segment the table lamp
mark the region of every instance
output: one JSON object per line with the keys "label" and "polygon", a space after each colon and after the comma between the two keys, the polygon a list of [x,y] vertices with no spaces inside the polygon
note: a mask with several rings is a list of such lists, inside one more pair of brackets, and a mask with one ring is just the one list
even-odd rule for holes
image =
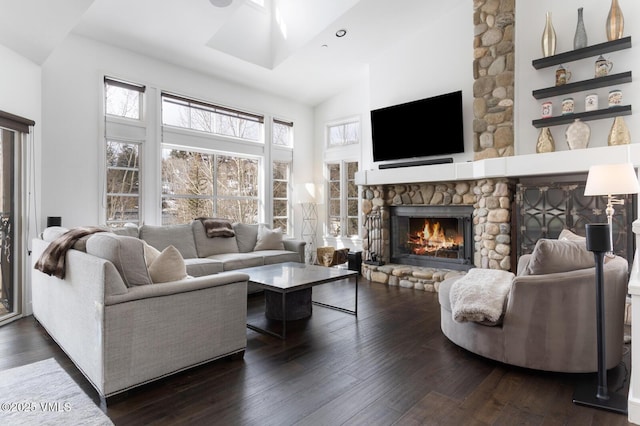
{"label": "table lamp", "polygon": [[585,196],[607,196],[607,206],[605,211],[607,216],[607,223],[609,224],[610,240],[610,251],[614,252],[613,235],[613,227],[612,218],[615,213],[614,205],[623,205],[625,200],[614,197],[615,195],[632,194],[637,194],[640,190],[640,185],[635,171],[631,163],[621,163],[619,164],[608,164],[591,166],[589,170],[584,193]]}

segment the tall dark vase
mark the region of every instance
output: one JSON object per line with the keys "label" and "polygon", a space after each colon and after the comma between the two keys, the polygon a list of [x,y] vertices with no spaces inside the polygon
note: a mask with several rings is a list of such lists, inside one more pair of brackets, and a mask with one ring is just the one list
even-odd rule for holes
{"label": "tall dark vase", "polygon": [[581,6],[578,10],[578,18],[576,30],[574,37],[574,49],[578,49],[582,48],[587,47],[587,35],[583,19],[583,9]]}

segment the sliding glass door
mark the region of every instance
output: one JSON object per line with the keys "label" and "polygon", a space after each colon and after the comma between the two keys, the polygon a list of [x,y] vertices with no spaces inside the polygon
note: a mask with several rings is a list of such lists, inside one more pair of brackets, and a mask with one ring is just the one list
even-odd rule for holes
{"label": "sliding glass door", "polygon": [[16,227],[15,216],[16,205],[15,188],[15,166],[16,162],[15,153],[16,139],[18,135],[13,131],[0,128],[0,245],[0,321],[8,316],[19,314],[17,284],[15,278],[15,244],[16,238],[15,231]]}
{"label": "sliding glass door", "polygon": [[34,121],[0,110],[0,326],[23,315],[25,266],[28,262],[27,253],[25,246],[29,232],[24,230],[30,222],[29,211],[25,204],[27,197],[25,190],[28,186],[25,172],[27,163],[23,164],[25,158],[33,158],[33,146],[32,129],[35,124]]}

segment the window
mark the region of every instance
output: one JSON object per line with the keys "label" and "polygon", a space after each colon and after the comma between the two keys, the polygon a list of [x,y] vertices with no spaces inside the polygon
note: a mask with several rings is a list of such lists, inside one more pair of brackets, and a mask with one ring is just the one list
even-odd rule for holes
{"label": "window", "polygon": [[258,195],[258,182],[259,160],[244,157],[164,148],[162,156],[162,224],[188,223],[198,217],[225,217],[233,222],[254,223],[258,221],[259,204]]}
{"label": "window", "polygon": [[355,174],[358,169],[358,162],[340,162],[327,164],[329,213],[328,224],[328,231],[331,236],[338,237],[349,237],[358,236],[358,191],[355,182]]}
{"label": "window", "polygon": [[140,223],[140,144],[113,140],[108,140],[106,146],[106,161],[107,165],[106,178],[106,226],[121,226],[125,223]]}
{"label": "window", "polygon": [[274,119],[272,129],[272,141],[274,145],[285,147],[293,147],[293,140],[292,136],[293,130],[293,123]]}
{"label": "window", "polygon": [[143,94],[145,91],[145,86],[104,77],[105,91],[105,114],[114,116],[138,120],[142,119]]}
{"label": "window", "polygon": [[257,142],[263,142],[263,129],[264,117],[257,115],[182,97],[163,93],[162,98],[162,122],[166,125],[184,128]]}
{"label": "window", "polygon": [[288,221],[290,209],[289,196],[289,189],[290,163],[286,162],[279,162],[277,161],[273,163],[273,177],[272,181],[273,187],[273,229],[280,227],[283,231],[283,233],[287,233],[288,229]]}
{"label": "window", "polygon": [[328,144],[329,147],[335,147],[354,144],[358,144],[360,140],[360,124],[359,120],[351,120],[338,123],[330,124],[327,126]]}

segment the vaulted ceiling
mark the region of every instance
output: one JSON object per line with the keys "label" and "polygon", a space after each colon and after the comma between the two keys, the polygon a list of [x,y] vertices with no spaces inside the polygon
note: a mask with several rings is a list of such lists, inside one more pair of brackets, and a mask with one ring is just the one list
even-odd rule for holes
{"label": "vaulted ceiling", "polygon": [[[0,0],[0,43],[41,65],[68,34],[73,33],[159,59],[207,74],[271,92],[311,105],[316,105],[366,75],[368,63],[382,51],[422,30],[441,15],[451,3],[435,0],[232,0],[230,5],[223,7],[214,6],[217,0]],[[342,29],[348,30],[344,37],[337,37],[336,32]],[[428,55],[428,51],[415,53]]]}

